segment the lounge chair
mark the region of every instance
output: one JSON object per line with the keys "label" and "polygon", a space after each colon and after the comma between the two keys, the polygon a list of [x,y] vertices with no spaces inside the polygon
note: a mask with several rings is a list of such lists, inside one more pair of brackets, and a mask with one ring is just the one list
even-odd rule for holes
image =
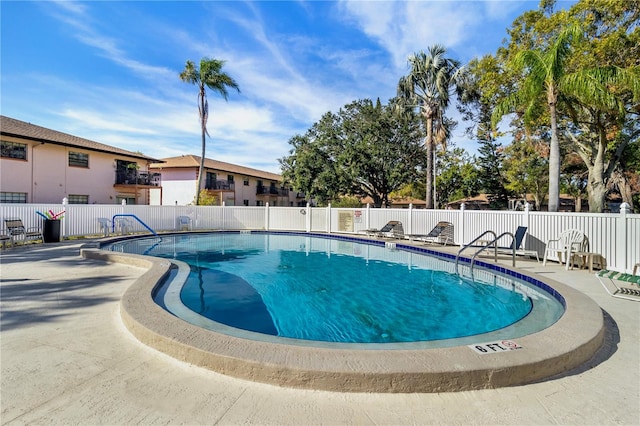
{"label": "lounge chair", "polygon": [[514,238],[510,247],[498,247],[497,251],[502,254],[509,254],[513,253],[513,247],[515,247],[515,255],[522,256],[535,257],[538,262],[540,262],[539,257],[537,250],[528,250],[523,248],[522,246],[524,242],[524,237],[527,231],[527,227],[519,226],[514,234]]}
{"label": "lounge chair", "polygon": [[454,227],[452,223],[443,221],[437,223],[433,229],[427,234],[423,235],[416,234],[408,235],[409,240],[414,240],[421,241],[429,243],[434,243],[446,245],[450,243],[453,244],[454,242]]}
{"label": "lounge chair", "polygon": [[11,219],[5,219],[5,226],[11,238],[11,244],[13,245],[16,241],[21,240],[23,244],[28,240],[40,240],[44,241],[42,230],[40,227],[35,227],[25,228],[25,227],[21,219],[17,218],[13,218]]}
{"label": "lounge chair", "polygon": [[[607,292],[609,294],[614,297],[624,299],[636,301],[640,301],[640,276],[635,275],[606,270],[602,270],[595,274],[598,279]],[[609,288],[613,285],[613,289]]]}
{"label": "lounge chair", "polygon": [[399,221],[389,221],[385,226],[378,230],[376,229],[368,229],[364,231],[367,235],[372,236],[378,237],[399,238],[404,238],[404,232],[402,223]]}
{"label": "lounge chair", "polygon": [[563,262],[563,257],[566,264],[566,268],[568,271],[574,253],[579,252],[589,252],[589,243],[587,237],[582,231],[574,229],[569,230],[563,231],[557,239],[552,239],[547,241],[543,261],[543,265],[546,265],[547,260],[549,253],[556,254],[561,265]]}

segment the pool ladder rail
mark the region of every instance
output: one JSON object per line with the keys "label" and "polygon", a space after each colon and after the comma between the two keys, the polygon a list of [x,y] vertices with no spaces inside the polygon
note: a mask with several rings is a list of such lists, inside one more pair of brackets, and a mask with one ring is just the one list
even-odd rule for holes
{"label": "pool ladder rail", "polygon": [[[455,262],[455,272],[459,275],[458,269],[459,259],[463,251],[470,247],[479,248],[474,254],[470,263],[470,270],[473,275],[473,269],[477,256],[484,251],[493,247],[494,253],[494,262],[497,262],[498,247],[497,242],[502,238],[506,236],[510,236],[512,240],[511,249],[512,263],[512,267],[516,267],[516,257],[515,238],[513,234],[509,232],[505,232],[497,236],[495,232],[489,230],[484,232],[459,250]],[[474,243],[481,241],[488,241],[481,239],[487,235],[492,235],[493,239],[489,240],[487,244],[480,246],[475,246]]]}

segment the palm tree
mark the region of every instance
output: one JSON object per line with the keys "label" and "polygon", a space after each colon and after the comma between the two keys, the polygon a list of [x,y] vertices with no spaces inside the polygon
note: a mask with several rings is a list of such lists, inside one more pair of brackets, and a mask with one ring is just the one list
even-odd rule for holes
{"label": "palm tree", "polygon": [[526,69],[527,73],[519,90],[515,92],[497,105],[492,115],[494,126],[501,117],[521,106],[525,105],[524,118],[526,124],[540,112],[536,107],[541,96],[546,96],[546,103],[550,117],[550,125],[551,135],[549,158],[549,188],[548,211],[557,213],[559,205],[560,155],[557,120],[557,106],[561,91],[562,81],[566,74],[566,62],[571,52],[570,45],[571,39],[580,37],[580,30],[578,26],[572,25],[561,32],[558,36],[545,51],[529,50],[518,52],[510,63],[516,69]]}
{"label": "palm tree", "polygon": [[228,98],[228,92],[227,88],[232,88],[240,92],[238,85],[234,79],[227,74],[221,71],[225,61],[214,59],[205,58],[201,58],[199,70],[191,60],[187,60],[185,68],[179,75],[180,79],[187,83],[197,85],[199,89],[198,98],[198,105],[202,136],[202,147],[196,193],[195,205],[199,204],[201,190],[204,172],[204,167],[206,144],[206,139],[205,135],[208,135],[206,124],[208,119],[208,104],[207,100],[206,87],[219,93],[227,100]]}
{"label": "palm tree", "polygon": [[427,155],[426,180],[426,208],[434,208],[433,193],[433,187],[434,153],[436,144],[444,144],[446,140],[446,127],[444,117],[444,112],[450,103],[450,89],[458,84],[461,74],[460,63],[456,60],[445,57],[446,51],[442,45],[434,45],[429,48],[427,53],[421,51],[409,57],[410,71],[408,75],[400,78],[397,90],[398,97],[405,108],[418,108],[423,117],[426,132],[425,145]]}

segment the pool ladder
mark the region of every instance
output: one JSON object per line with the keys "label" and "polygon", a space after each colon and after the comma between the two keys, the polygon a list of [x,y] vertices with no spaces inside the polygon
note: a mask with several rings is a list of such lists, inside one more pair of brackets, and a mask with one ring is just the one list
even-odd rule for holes
{"label": "pool ladder", "polygon": [[477,246],[473,246],[473,244],[481,240],[485,236],[490,234],[494,237],[485,245],[481,246],[474,254],[471,261],[470,270],[472,274],[476,258],[480,253],[488,249],[493,248],[494,250],[494,262],[497,262],[497,254],[498,252],[497,241],[506,236],[510,236],[512,240],[511,250],[512,260],[512,267],[516,267],[515,238],[513,234],[509,232],[505,232],[497,236],[495,232],[490,230],[484,232],[460,249],[456,257],[455,266],[456,273],[459,275],[458,269],[459,259],[462,252],[470,247],[478,248]]}

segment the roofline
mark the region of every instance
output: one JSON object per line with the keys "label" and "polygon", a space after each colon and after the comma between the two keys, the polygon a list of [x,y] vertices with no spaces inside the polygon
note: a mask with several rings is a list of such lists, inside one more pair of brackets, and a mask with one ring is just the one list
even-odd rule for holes
{"label": "roofline", "polygon": [[48,143],[62,146],[71,147],[92,151],[105,153],[115,155],[119,155],[146,160],[152,163],[165,163],[165,161],[142,155],[133,153],[127,154],[104,149],[94,148],[84,146],[70,143],[57,141],[43,138],[38,138],[21,134],[17,134],[0,130],[0,135],[12,137],[20,139],[43,143]]}

